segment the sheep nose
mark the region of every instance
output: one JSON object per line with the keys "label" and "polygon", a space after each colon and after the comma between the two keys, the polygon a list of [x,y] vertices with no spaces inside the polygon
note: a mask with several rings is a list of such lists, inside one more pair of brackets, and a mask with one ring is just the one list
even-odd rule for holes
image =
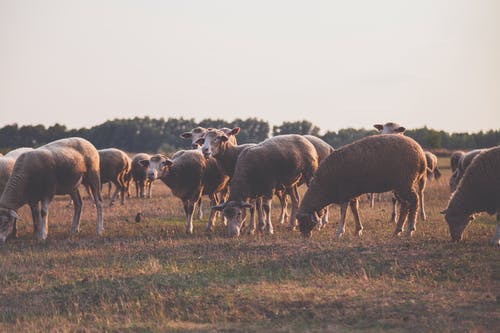
{"label": "sheep nose", "polygon": [[155,173],[148,173],[148,178],[151,182],[152,181],[156,179],[156,177]]}

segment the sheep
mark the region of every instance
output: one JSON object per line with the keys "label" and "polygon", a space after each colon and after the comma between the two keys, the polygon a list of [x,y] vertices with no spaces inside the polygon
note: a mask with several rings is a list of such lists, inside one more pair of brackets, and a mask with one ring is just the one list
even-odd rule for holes
{"label": "sheep", "polygon": [[453,152],[450,157],[450,164],[452,175],[458,167],[460,159],[465,155],[465,152],[460,150]]}
{"label": "sheep", "polygon": [[[292,202],[292,210],[290,220],[290,228],[295,228],[295,218],[299,200],[297,185],[302,182],[309,183],[318,167],[318,155],[313,145],[306,139],[300,135],[290,134],[272,137],[252,147],[247,148],[240,153],[237,160],[234,173],[229,185],[231,190],[228,201],[214,208],[224,211],[224,215],[228,220],[228,234],[232,237],[239,236],[245,213],[244,209],[252,207],[248,200],[263,197],[267,232],[271,234],[274,233],[271,218],[270,201],[277,188],[284,188],[291,194]],[[255,231],[255,222],[249,227]]]}
{"label": "sheep", "polygon": [[16,160],[22,153],[33,150],[33,148],[23,147],[11,151],[4,155],[0,157],[0,194],[2,193],[9,178],[11,174]]}
{"label": "sheep", "polygon": [[[185,132],[180,135],[181,138],[187,139],[191,139],[191,148],[194,149],[199,149],[203,143],[203,141],[201,141],[204,137],[208,131],[212,130],[212,128],[208,128],[200,127],[200,126],[195,128],[188,132]],[[220,130],[224,132],[229,135],[229,134],[232,130],[233,129],[225,128],[221,128]],[[235,137],[234,136],[229,140],[235,145],[237,144]]]}
{"label": "sheep", "polygon": [[450,188],[451,192],[455,192],[460,181],[469,165],[470,165],[474,158],[484,150],[482,149],[476,149],[465,154],[461,157],[458,163],[457,169],[455,170],[450,178],[449,183]]}
{"label": "sheep", "polygon": [[54,195],[70,194],[74,204],[74,214],[71,229],[71,235],[79,231],[79,224],[82,208],[82,200],[78,188],[79,184],[89,186],[94,199],[97,212],[97,232],[100,237],[103,233],[102,200],[100,190],[99,155],[95,147],[85,139],[74,137],[52,142],[34,150],[25,152],[17,158],[11,175],[0,198],[0,241],[4,243],[6,238],[13,230],[13,226],[18,218],[17,210],[25,204],[29,204],[34,220],[36,238],[46,240],[48,233],[48,209]]}
{"label": "sheep", "polygon": [[132,157],[131,171],[131,175],[134,181],[136,189],[136,197],[144,198],[144,193],[146,189],[147,193],[147,197],[151,199],[152,186],[152,182],[148,179],[147,174],[146,168],[143,167],[139,162],[143,160],[148,160],[152,157],[145,153],[138,153]]}
{"label": "sheep", "polygon": [[100,170],[101,184],[112,183],[115,185],[115,191],[111,197],[110,195],[110,206],[112,206],[119,192],[120,192],[121,197],[120,201],[122,205],[124,204],[125,192],[128,188],[130,182],[131,164],[130,159],[125,152],[115,148],[110,148],[98,150],[100,158]]}
{"label": "sheep", "polygon": [[[379,124],[372,125],[379,131],[380,134],[391,134],[404,135],[406,128],[396,123],[388,122],[383,125]],[[393,194],[392,199],[392,206],[391,221],[396,224],[397,218],[397,199]],[[421,201],[420,210],[422,220],[426,221],[426,216],[425,209],[423,202],[425,202]],[[372,209],[374,206],[374,196],[372,193],[370,196],[370,205]],[[423,193],[423,189],[419,192]]]}
{"label": "sheep", "polygon": [[342,204],[342,213],[336,237],[341,237],[345,232],[345,215],[348,204],[353,211],[356,223],[356,234],[361,235],[363,227],[359,219],[356,197],[364,193],[380,193],[388,191],[393,191],[400,202],[400,216],[394,233],[398,235],[402,232],[404,223],[407,217],[409,221],[407,232],[409,236],[416,230],[416,213],[419,203],[423,202],[426,177],[426,161],[424,153],[420,145],[410,138],[400,135],[382,135],[369,136],[342,147],[331,154],[322,162],[302,200],[297,216],[299,223],[300,230],[304,236],[310,237],[313,229],[319,222],[319,217],[323,211],[324,207],[331,203]]}
{"label": "sheep", "polygon": [[430,181],[433,177],[437,180],[441,177],[441,173],[439,169],[437,156],[429,151],[425,151],[424,153],[425,153],[427,164],[427,176]]}
{"label": "sheep", "polygon": [[475,214],[482,212],[486,212],[490,214],[496,213],[496,219],[497,223],[495,232],[492,241],[494,245],[500,246],[500,179],[499,175],[500,165],[500,145],[492,148],[484,150],[475,157],[470,164],[450,199],[446,209],[442,212],[448,224],[452,241],[461,241],[465,229]]}
{"label": "sheep", "polygon": [[[152,181],[159,178],[169,187],[174,195],[182,200],[184,209],[186,216],[186,233],[193,234],[193,224],[192,222],[193,212],[202,195],[209,195],[213,207],[218,204],[217,193],[227,186],[229,179],[221,170],[216,160],[212,158],[206,159],[203,155],[200,150],[187,150],[185,151],[180,151],[173,155],[171,159],[164,155],[160,154],[154,155],[149,159],[141,160],[140,164],[147,169],[148,180]],[[215,210],[212,209],[207,226],[207,230],[212,230],[215,217]]]}

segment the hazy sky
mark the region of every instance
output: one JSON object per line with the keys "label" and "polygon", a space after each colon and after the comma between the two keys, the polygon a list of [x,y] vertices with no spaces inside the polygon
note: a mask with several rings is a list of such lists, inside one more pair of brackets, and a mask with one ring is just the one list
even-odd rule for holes
{"label": "hazy sky", "polygon": [[0,0],[0,127],[10,123],[51,125],[58,122],[71,128],[96,125],[108,119],[141,116],[233,119],[237,117],[259,117],[275,125],[284,121],[309,120],[324,130],[335,130],[346,127],[367,128],[378,122],[396,121],[410,128],[425,126],[452,131],[474,131],[500,128],[500,0],[422,0],[266,1],[115,0],[51,1]]}

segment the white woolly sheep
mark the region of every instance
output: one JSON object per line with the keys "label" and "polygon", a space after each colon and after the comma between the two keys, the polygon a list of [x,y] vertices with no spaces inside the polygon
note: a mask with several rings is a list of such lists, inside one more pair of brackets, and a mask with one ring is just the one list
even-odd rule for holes
{"label": "white woolly sheep", "polygon": [[458,241],[462,239],[463,232],[476,213],[485,212],[492,214],[496,213],[496,217],[497,223],[495,232],[492,240],[495,245],[500,245],[500,176],[499,172],[500,168],[500,146],[484,150],[473,158],[471,163],[466,169],[464,174],[456,190],[452,195],[447,207],[443,212],[446,220],[449,226],[450,234],[453,241]]}
{"label": "white woolly sheep", "polygon": [[[228,232],[231,237],[239,236],[245,214],[244,209],[253,206],[248,203],[249,200],[263,197],[263,206],[266,217],[266,223],[260,222],[265,225],[269,233],[273,233],[270,202],[276,189],[284,188],[291,194],[292,202],[292,210],[290,220],[290,227],[295,228],[295,220],[299,199],[297,188],[298,183],[309,183],[317,167],[317,152],[313,145],[306,139],[299,135],[289,134],[291,135],[282,135],[270,138],[254,146],[243,150],[238,157],[234,173],[229,185],[231,190],[228,201],[216,208],[224,211],[224,215],[228,220]],[[249,227],[255,231],[255,223]]]}
{"label": "white woolly sheep", "polygon": [[74,215],[71,230],[71,234],[78,232],[82,206],[82,200],[78,188],[79,183],[89,187],[93,196],[97,212],[97,235],[103,235],[102,200],[100,192],[99,154],[93,145],[85,139],[79,138],[68,138],[52,142],[34,150],[25,152],[17,158],[11,175],[0,198],[0,241],[4,242],[7,236],[13,231],[13,227],[18,217],[17,210],[25,204],[29,204],[36,225],[35,232],[38,239],[46,240],[48,232],[48,208],[55,195],[70,194],[74,204]]}
{"label": "white woolly sheep", "polygon": [[299,221],[300,230],[304,236],[310,236],[313,229],[319,222],[319,216],[325,207],[331,203],[341,204],[343,212],[337,233],[338,238],[345,233],[345,213],[348,203],[355,212],[356,228],[356,234],[360,235],[363,228],[357,214],[357,196],[366,193],[378,193],[393,191],[400,202],[400,214],[395,232],[398,236],[402,232],[404,223],[407,217],[409,221],[407,231],[409,236],[416,228],[416,213],[419,203],[423,202],[425,184],[426,180],[426,162],[424,153],[420,145],[410,138],[400,135],[377,135],[363,138],[340,148],[332,153],[322,162],[302,200],[297,217]]}
{"label": "white woolly sheep", "polygon": [[130,182],[131,166],[131,161],[127,154],[121,150],[114,148],[110,148],[98,150],[100,158],[100,170],[101,184],[112,183],[115,185],[115,191],[111,197],[110,195],[110,207],[114,202],[119,192],[121,196],[121,204],[124,204],[125,193],[128,189],[128,186]]}

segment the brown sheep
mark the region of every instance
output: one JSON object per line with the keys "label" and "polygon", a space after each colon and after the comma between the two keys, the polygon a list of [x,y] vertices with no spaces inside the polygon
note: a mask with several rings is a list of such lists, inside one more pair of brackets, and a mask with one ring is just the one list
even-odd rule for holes
{"label": "brown sheep", "polygon": [[495,245],[500,245],[500,178],[499,174],[500,166],[500,146],[496,147],[484,150],[474,158],[468,167],[456,190],[452,195],[447,207],[442,213],[445,214],[445,218],[449,226],[451,237],[453,241],[458,241],[462,239],[463,232],[476,213],[485,212],[492,214],[496,213],[496,217],[497,223],[495,232],[492,240]]}
{"label": "brown sheep", "polygon": [[441,177],[441,173],[439,169],[437,156],[429,151],[425,151],[424,153],[425,153],[427,164],[427,176],[430,181],[433,177],[437,180]]}
{"label": "brown sheep", "polygon": [[140,161],[144,160],[148,160],[152,157],[148,154],[142,153],[138,153],[132,157],[131,172],[132,179],[134,180],[136,191],[136,197],[144,198],[144,193],[146,189],[148,199],[151,198],[152,183],[147,177],[147,173],[146,168],[139,163]]}
{"label": "brown sheep", "polygon": [[[148,180],[153,181],[158,178],[162,180],[171,190],[174,195],[182,200],[186,217],[186,233],[193,234],[193,224],[192,222],[193,212],[202,195],[209,195],[213,206],[218,205],[218,199],[217,194],[226,187],[229,179],[221,170],[215,159],[206,159],[199,150],[178,151],[171,159],[161,154],[154,155],[148,160],[143,160],[139,163],[147,169]],[[211,210],[211,212],[207,226],[207,230],[212,230],[215,218],[215,210]]]}
{"label": "brown sheep", "polygon": [[18,157],[11,175],[0,198],[0,241],[4,242],[7,236],[13,231],[13,227],[17,218],[17,210],[25,204],[29,204],[36,225],[35,232],[38,239],[46,240],[48,232],[48,208],[55,195],[70,194],[74,204],[74,215],[71,230],[71,234],[78,232],[82,206],[82,200],[78,188],[79,183],[89,187],[93,196],[97,212],[97,235],[103,235],[102,200],[100,192],[99,154],[93,145],[85,139],[79,138],[68,138],[52,142],[34,150],[26,152]]}
{"label": "brown sheep", "polygon": [[115,148],[110,148],[106,149],[98,150],[100,158],[100,170],[101,184],[112,183],[115,185],[115,191],[110,198],[110,207],[114,202],[119,192],[121,196],[121,204],[124,205],[125,192],[128,188],[128,184],[130,181],[131,165],[130,159],[125,152]]}
{"label": "brown sheep", "polygon": [[[313,145],[306,139],[299,135],[289,134],[291,135],[282,135],[270,138],[254,146],[243,150],[238,157],[233,177],[230,182],[231,191],[227,202],[216,208],[224,211],[224,215],[228,220],[228,232],[231,237],[239,236],[245,214],[244,208],[250,208],[249,200],[263,197],[263,205],[266,217],[265,225],[269,233],[273,234],[273,227],[271,221],[271,214],[270,201],[277,188],[285,188],[292,196],[292,209],[290,221],[290,227],[295,228],[295,218],[299,200],[297,184],[310,182],[317,168],[317,152]],[[255,231],[255,223],[249,227]]]}
{"label": "brown sheep", "polygon": [[450,178],[449,183],[450,189],[452,193],[456,190],[461,179],[464,175],[466,170],[476,156],[481,153],[485,149],[476,149],[465,154],[461,157],[458,163],[457,169],[455,170]]}
{"label": "brown sheep", "polygon": [[[319,216],[325,207],[331,203],[341,204],[345,213],[348,204],[357,212],[356,198],[363,193],[377,193],[393,191],[400,202],[400,214],[395,232],[398,236],[402,232],[404,223],[407,217],[409,221],[407,232],[410,236],[415,229],[417,207],[423,200],[426,177],[426,162],[424,153],[420,145],[410,138],[400,135],[377,135],[364,138],[342,147],[334,152],[323,161],[318,169],[309,188],[305,194],[299,209],[298,217],[300,229],[304,236],[310,236],[313,229],[319,222]],[[338,238],[345,233],[345,214],[344,212],[337,234]],[[356,228],[356,234],[360,235],[363,228],[358,216],[355,212]]]}

